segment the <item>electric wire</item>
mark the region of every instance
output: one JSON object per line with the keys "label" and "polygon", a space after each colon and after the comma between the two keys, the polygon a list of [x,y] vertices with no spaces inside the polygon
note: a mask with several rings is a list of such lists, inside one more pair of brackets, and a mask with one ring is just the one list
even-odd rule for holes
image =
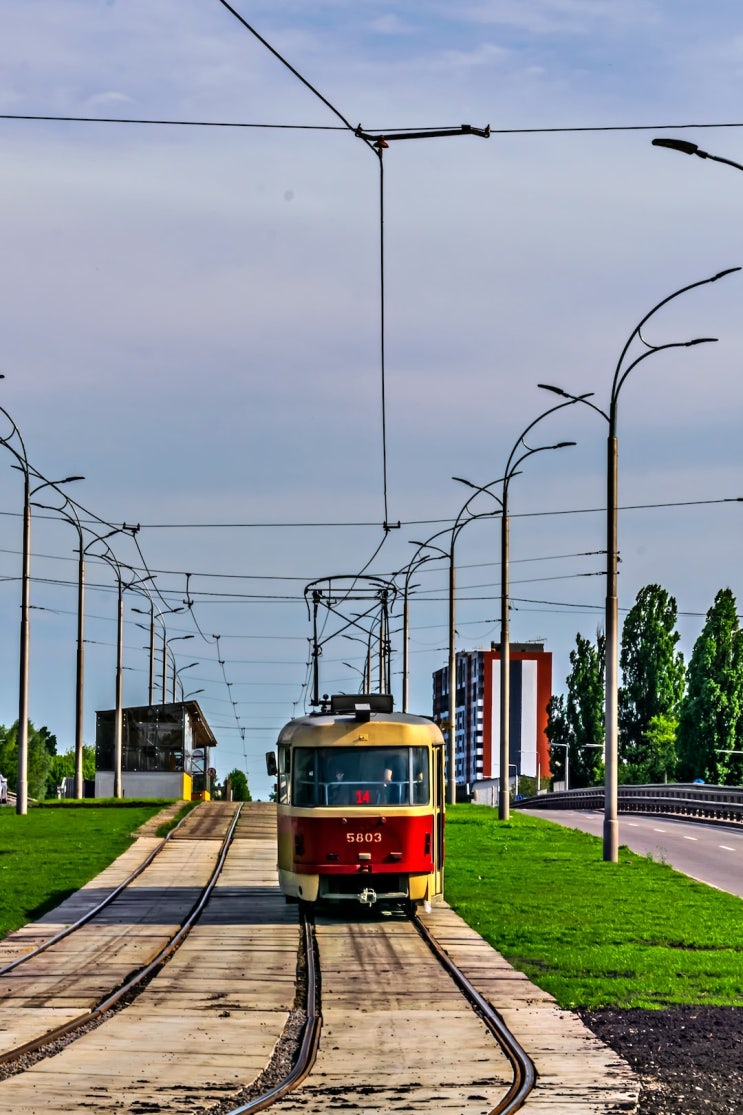
{"label": "electric wire", "polygon": [[[343,126],[254,122],[110,117],[96,117],[71,115],[0,113],[0,120],[38,122],[84,123],[236,129],[302,131],[356,131],[329,102],[325,102],[344,122]],[[705,129],[743,129],[743,122],[711,121],[713,122],[605,125],[579,125],[490,128],[490,135],[515,135],[607,133]],[[389,135],[405,131],[427,131],[436,130],[429,126],[398,127],[376,127],[369,130]],[[297,75],[321,100],[325,99],[297,73]],[[289,69],[293,69],[269,46],[269,48]]]}
{"label": "electric wire", "polygon": [[[380,238],[379,257],[380,283],[380,337],[382,461],[383,481],[383,529],[385,539],[389,530],[386,425],[385,352],[385,306],[384,283],[384,189],[383,150],[387,145],[383,138],[372,143],[361,131],[361,126],[354,128],[346,117],[307,79],[293,66],[246,20],[236,10],[227,0],[217,0],[228,11],[284,66],[346,126],[357,138],[361,138],[369,149],[376,155],[379,169],[379,234]],[[368,567],[377,550],[364,568]]]}
{"label": "electric wire", "polygon": [[225,0],[217,0],[229,12],[276,58],[304,85],[323,103],[328,107],[333,114],[339,118],[348,130],[354,132],[354,128],[338,109],[325,97],[301,74],[265,39],[258,33],[254,27],[250,24]]}
{"label": "electric wire", "polygon": [[[158,522],[138,524],[141,529],[153,530],[186,529],[194,530],[235,529],[350,529],[379,526],[378,521],[371,520],[355,521],[298,521],[272,522],[261,521],[249,522],[184,522],[172,523]],[[619,505],[618,511],[662,509],[691,506],[701,506],[743,502],[743,497],[719,497],[711,499],[668,501]],[[558,509],[539,511],[509,512],[509,519],[601,513],[606,514],[606,506]],[[451,525],[456,520],[448,518],[400,520],[399,527],[428,525]],[[0,516],[21,518],[20,512],[0,511]],[[50,519],[54,516],[34,516],[40,518]],[[496,517],[500,512],[493,512]]]}

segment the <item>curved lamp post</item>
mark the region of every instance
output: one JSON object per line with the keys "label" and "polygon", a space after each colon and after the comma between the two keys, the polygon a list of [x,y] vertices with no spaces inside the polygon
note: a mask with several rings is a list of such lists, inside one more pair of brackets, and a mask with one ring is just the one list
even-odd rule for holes
{"label": "curved lamp post", "polygon": [[[88,528],[83,527],[75,503],[67,497],[63,506],[59,507],[34,502],[32,506],[56,512],[76,529],[78,541],[77,641],[76,665],[75,740],[75,757],[74,798],[83,799],[83,758],[84,736],[83,730],[84,708],[84,613],[85,589],[85,562],[86,554],[92,546],[109,538],[118,533],[127,532],[133,529],[125,524],[118,528],[113,528],[105,534],[97,535]],[[86,529],[93,533],[93,537],[86,545],[84,541],[84,533]]]}
{"label": "curved lamp post", "polygon": [[[525,438],[530,431],[547,416],[580,400],[576,397],[550,408],[541,414],[526,427],[515,443],[508,458],[501,482],[503,486],[501,497],[491,490],[492,485],[482,488],[460,477],[453,478],[480,492],[485,492],[498,502],[501,512],[501,567],[500,714],[499,803],[499,820],[508,820],[510,815],[509,775],[510,757],[510,539],[509,496],[510,482],[519,472],[518,466],[528,458],[540,452],[574,446],[576,442],[568,441],[530,448],[526,445]],[[519,454],[520,447],[526,451]]]}
{"label": "curved lamp post", "polygon": [[[362,693],[370,693],[372,689],[372,643],[375,636],[373,631],[369,629],[366,639],[344,633],[340,634],[342,638],[361,643],[365,648],[365,662],[364,669],[360,670],[356,667],[350,667],[361,675],[362,679]],[[342,664],[349,665],[347,662]]]}
{"label": "curved lamp post", "polygon": [[[661,351],[714,342],[717,338],[696,338],[689,341],[652,345],[642,336],[642,328],[661,308],[687,291],[716,281],[742,268],[735,266],[708,278],[686,285],[660,301],[646,314],[629,335],[616,365],[612,382],[608,412],[591,403],[585,396],[574,396],[561,388],[545,384],[538,385],[573,402],[584,402],[607,421],[609,428],[607,443],[606,601],[605,608],[606,646],[605,687],[605,811],[603,835],[603,859],[610,862],[618,861],[618,609],[617,579],[618,567],[618,527],[617,516],[618,470],[617,410],[620,391],[630,373],[647,358]],[[645,351],[626,364],[629,347],[636,338],[645,346]]]}
{"label": "curved lamp post", "polygon": [[[113,570],[117,581],[117,643],[115,697],[116,701],[115,712],[114,747],[114,798],[123,797],[122,788],[123,696],[123,599],[124,591],[154,578],[149,574],[142,578],[134,575],[134,570],[119,561],[108,544],[104,543],[106,550],[99,555]],[[125,583],[122,572],[126,567],[132,575],[132,579]]]}
{"label": "curved lamp post", "polygon": [[177,685],[181,685],[181,694],[183,694],[183,687],[179,676],[185,671],[199,665],[199,661],[195,661],[174,671],[173,680],[173,688],[172,693],[173,703],[176,703],[176,695]]}
{"label": "curved lamp post", "polygon": [[163,703],[167,702],[166,683],[166,655],[170,653],[173,671],[172,692],[172,700],[175,704],[176,698],[176,685],[177,675],[175,655],[171,647],[171,643],[175,641],[184,641],[193,639],[194,635],[190,634],[179,636],[173,636],[169,639],[165,639],[165,630],[163,630],[163,687],[162,691],[163,695]]}
{"label": "curved lamp post", "polygon": [[715,155],[701,149],[695,144],[685,140],[670,138],[653,138],[652,145],[678,151],[690,155],[695,155],[702,159],[707,159],[728,165],[743,171],[743,165],[729,159]]}
{"label": "curved lamp post", "polygon": [[21,619],[20,639],[18,757],[18,771],[16,809],[17,814],[26,814],[28,802],[28,702],[30,639],[30,571],[31,549],[31,497],[43,488],[51,486],[58,490],[59,485],[83,479],[83,476],[72,476],[56,481],[45,480],[34,487],[30,488],[30,474],[32,470],[36,478],[39,474],[30,468],[27,458],[19,456],[13,448],[4,441],[5,445],[19,460],[18,468],[24,475],[23,541]]}
{"label": "curved lamp post", "polygon": [[362,670],[350,663],[345,661],[341,664],[359,674],[361,678],[361,687],[360,692],[362,693],[366,692],[366,671]]}
{"label": "curved lamp post", "polygon": [[[10,424],[10,432],[0,439],[0,443],[10,451],[17,461],[15,467],[23,474],[24,484],[20,638],[19,649],[19,711],[18,734],[18,770],[16,792],[16,813],[25,816],[28,806],[28,702],[30,639],[30,572],[31,550],[31,497],[45,487],[52,487],[58,490],[60,485],[82,479],[82,476],[70,476],[57,481],[47,480],[30,465],[23,439],[15,422],[5,408],[0,407],[0,412]],[[31,476],[42,482],[31,488]],[[19,449],[10,443],[13,438],[17,440]]]}
{"label": "curved lamp post", "polygon": [[[449,709],[448,725],[442,725],[448,732],[447,765],[447,803],[456,803],[456,691],[456,582],[455,549],[456,540],[464,526],[477,519],[490,518],[498,514],[498,511],[475,514],[470,509],[470,505],[480,491],[487,491],[491,485],[486,485],[469,497],[454,520],[453,526],[437,532],[424,542],[411,540],[411,544],[418,547],[417,554],[424,548],[435,550],[440,556],[448,560],[449,577],[448,590],[448,663]],[[450,545],[448,551],[433,543],[437,539],[445,535],[450,535]],[[490,483],[500,483],[500,478]]]}
{"label": "curved lamp post", "polygon": [[162,696],[162,704],[166,703],[167,698],[166,689],[166,662],[167,648],[165,623],[162,617],[167,614],[176,614],[184,611],[183,607],[178,607],[156,611],[153,598],[147,593],[150,606],[148,611],[134,607],[130,610],[138,614],[149,615],[150,619],[149,626],[149,700],[150,707],[154,702],[155,649],[155,619],[159,620],[163,628],[163,649]]}
{"label": "curved lamp post", "polygon": [[[411,588],[410,579],[422,564],[430,560],[438,560],[434,555],[428,554],[421,555],[419,550],[404,568],[403,593],[403,655],[402,678],[402,712],[407,713],[409,702],[409,600]],[[399,570],[395,577],[399,576],[403,570]]]}
{"label": "curved lamp post", "polygon": [[561,747],[565,749],[564,772],[565,791],[569,790],[569,744],[566,742],[550,742],[550,749],[557,747]]}

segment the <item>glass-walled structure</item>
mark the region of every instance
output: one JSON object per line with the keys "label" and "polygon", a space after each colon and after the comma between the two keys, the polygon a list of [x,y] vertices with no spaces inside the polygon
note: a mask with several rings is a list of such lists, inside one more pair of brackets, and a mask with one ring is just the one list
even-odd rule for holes
{"label": "glass-walled structure", "polygon": [[[208,798],[210,794],[211,770],[211,750],[217,743],[196,701],[176,703],[124,708],[122,712],[122,738],[121,761],[122,790],[124,797],[172,797],[190,800],[193,796]],[[113,796],[115,761],[115,732],[116,710],[107,710],[96,713],[96,797]]]}

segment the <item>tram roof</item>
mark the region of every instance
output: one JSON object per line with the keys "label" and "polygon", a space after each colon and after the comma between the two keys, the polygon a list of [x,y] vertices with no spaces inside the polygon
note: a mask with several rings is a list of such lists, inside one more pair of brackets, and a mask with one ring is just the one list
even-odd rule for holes
{"label": "tram roof", "polygon": [[391,711],[391,702],[386,702],[386,708],[377,709],[369,707],[377,702],[369,702],[366,695],[340,695],[342,699],[316,712],[292,720],[283,727],[279,736],[279,742],[290,743],[304,736],[316,746],[320,740],[312,737],[320,730],[335,727],[339,742],[354,725],[360,728],[386,725],[412,729],[426,729],[430,742],[441,742],[443,738],[439,727],[430,717],[400,712]]}

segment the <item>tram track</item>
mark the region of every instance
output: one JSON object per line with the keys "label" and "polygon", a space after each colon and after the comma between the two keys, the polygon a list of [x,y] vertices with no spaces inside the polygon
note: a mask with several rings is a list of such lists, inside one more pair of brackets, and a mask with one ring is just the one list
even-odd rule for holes
{"label": "tram track", "polygon": [[[587,1066],[584,1035],[570,1053],[582,1065],[590,1107],[575,1103],[579,1085],[567,1083],[570,1106],[560,1104],[563,1048],[556,1050],[552,1032],[542,1046],[535,1045],[535,988],[529,984],[526,999],[517,984],[527,984],[445,905],[419,918],[371,912],[356,920],[321,908],[303,923],[277,890],[275,868],[275,811],[256,803],[231,825],[231,841],[211,851],[213,888],[202,902],[194,924],[160,966],[153,955],[149,977],[135,965],[147,986],[129,997],[123,979],[109,993],[128,1005],[92,1030],[84,1024],[81,1038],[49,1046],[51,1030],[45,1023],[42,1060],[23,1059],[22,1070],[0,1082],[0,1109],[24,1115],[73,1111],[229,1115],[272,1109],[279,1115],[330,1112],[346,1107],[371,1112],[454,1112],[458,1115],[510,1115],[522,1109],[548,1110],[595,1113],[621,1109],[611,1100],[600,1106],[594,1067]],[[52,1016],[71,991],[59,942],[28,961],[34,976],[6,1013]],[[108,902],[103,913],[103,936],[135,923],[139,902],[129,903],[122,910]],[[84,995],[90,994],[101,951],[81,957]],[[162,900],[148,927],[160,929],[173,916],[162,881]],[[526,1013],[529,1055],[512,1031],[507,1010],[495,1011],[510,1005],[520,1033]],[[22,963],[0,977],[0,1042],[4,1036],[2,979],[21,979]],[[185,854],[189,877],[195,866],[199,840]],[[496,984],[500,962],[507,968],[506,984]],[[59,1058],[46,1056],[63,1045]]]}
{"label": "tram track", "polygon": [[25,950],[13,960],[0,965],[0,978],[63,940],[95,918],[135,881],[150,865],[161,852],[170,840],[175,837],[188,818],[187,814],[174,826],[133,870],[101,900],[88,909],[77,919],[30,949]]}
{"label": "tram track", "polygon": [[[402,1102],[407,1110],[429,1110],[435,1096],[443,1109],[492,1115],[512,1115],[521,1108],[537,1080],[533,1062],[490,1003],[481,995],[418,918],[398,916],[362,921],[337,920],[320,912],[319,933],[314,918],[304,915],[303,926],[307,972],[307,1022],[290,1076],[237,1104],[222,1103],[208,1110],[217,1115],[245,1115],[270,1108],[280,1112],[337,1110],[339,1103],[374,1111],[397,1110]],[[376,1017],[377,1028],[381,1034],[400,1008],[407,1001],[414,1041],[407,1040],[401,1056],[391,1055],[385,1064],[383,1048],[378,1051],[382,1064],[370,1066],[361,1078],[353,1063],[358,1057],[359,1040],[367,1030],[364,1015],[367,1011]],[[387,966],[385,975],[395,974],[391,992],[347,1015],[349,983],[371,970],[379,970],[380,957]],[[465,1020],[453,1000],[452,980],[502,1055],[495,1062],[501,1072],[510,1065],[510,1078],[489,1080],[478,1075],[488,1055],[474,1025],[467,1041]],[[472,1077],[455,1072],[456,1079],[447,1081],[447,1069],[443,1064],[431,1065],[431,1046],[443,1052],[448,1037],[453,1047],[460,1038],[476,1045]],[[439,1044],[429,1028],[436,1025],[427,1003],[416,1026],[410,1006],[420,996],[420,979],[425,980],[426,992],[454,1022],[454,1030],[447,1021],[438,1027]],[[343,938],[339,954],[354,956],[354,970],[339,978],[337,936]],[[421,942],[440,973],[438,980],[427,966],[415,940]],[[325,984],[327,1001],[313,1005],[314,992]],[[328,953],[328,968],[324,974],[315,967],[322,964],[323,950]],[[341,1014],[347,1013],[339,1032],[337,1018],[339,1003]],[[484,1088],[493,1089],[494,1102],[486,1101]],[[323,1044],[327,1049],[317,1065]],[[325,1040],[320,1039],[325,1019]]]}
{"label": "tram track", "polygon": [[508,1027],[502,1017],[472,984],[462,971],[452,960],[424,923],[417,917],[413,917],[413,924],[434,954],[481,1017],[510,1063],[513,1071],[513,1082],[505,1095],[489,1115],[511,1115],[520,1109],[535,1086],[537,1078],[536,1068],[531,1058]]}
{"label": "tram track", "polygon": [[[221,873],[240,815],[239,805],[221,839],[221,847],[208,879],[190,908],[183,913],[179,924],[155,950],[124,976],[113,977],[115,983],[102,998],[73,1017],[16,1045],[0,1049],[0,1080],[20,1069],[21,1071],[40,1058],[58,1052],[62,1043],[71,1040],[76,1033],[85,1031],[111,1013],[126,997],[130,1000],[144,987],[153,974],[179,946],[201,914]],[[128,876],[103,899],[85,912],[81,917],[22,955],[0,968],[0,996],[6,1008],[14,996],[12,974],[23,968],[22,978],[26,979],[26,971],[36,959],[69,941],[115,905],[145,873],[163,852],[171,838],[182,831],[186,816],[150,853]],[[64,989],[67,997],[74,993],[72,976]],[[97,958],[98,965],[106,963],[105,953]]]}

